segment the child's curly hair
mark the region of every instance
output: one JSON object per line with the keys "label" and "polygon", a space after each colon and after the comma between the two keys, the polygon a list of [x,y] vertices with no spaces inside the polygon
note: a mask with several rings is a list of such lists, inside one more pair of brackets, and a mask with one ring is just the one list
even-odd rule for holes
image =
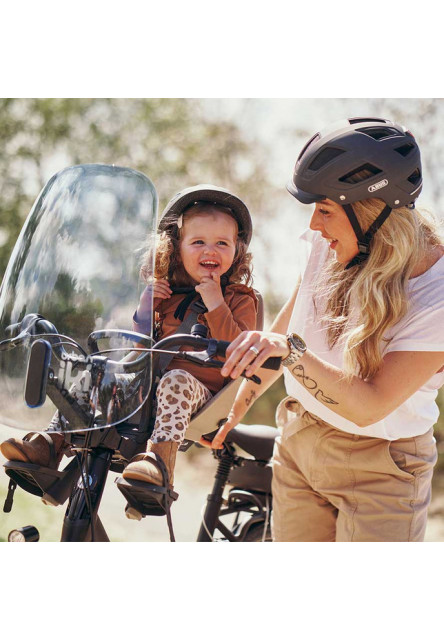
{"label": "child's curly hair", "polygon": [[[157,237],[157,244],[154,269],[154,277],[168,280],[171,285],[178,287],[191,286],[193,282],[183,267],[180,255],[181,230],[175,220]],[[233,262],[226,275],[228,282],[233,284],[242,283],[248,285],[252,284],[252,256],[240,232],[236,240],[236,248]],[[237,222],[236,218],[230,209],[221,205],[201,201],[193,204],[182,212],[182,216],[186,216],[188,220],[194,215],[202,214],[210,207],[233,218]],[[143,256],[140,272],[143,280],[148,283],[152,274],[150,270],[152,253],[149,249]]]}

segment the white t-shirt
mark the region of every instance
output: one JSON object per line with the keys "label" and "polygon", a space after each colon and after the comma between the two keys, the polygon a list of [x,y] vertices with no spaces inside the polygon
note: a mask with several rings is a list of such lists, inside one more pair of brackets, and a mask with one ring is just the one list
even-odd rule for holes
{"label": "white t-shirt", "polygon": [[[299,400],[305,409],[335,427],[350,433],[392,440],[423,434],[435,424],[439,415],[439,410],[435,401],[438,389],[444,384],[444,372],[435,374],[405,402],[382,420],[365,427],[361,427],[335,413],[325,404],[316,399],[288,370],[283,369],[287,394]],[[423,274],[409,281],[410,306],[407,314],[385,335],[391,339],[383,354],[393,351],[444,351],[444,256]],[[343,344],[340,340],[330,350],[326,338],[326,331],[317,318],[313,297],[314,281],[328,254],[328,245],[318,232],[308,230],[301,237],[308,259],[289,325],[288,331],[298,333],[306,341],[308,349],[327,362],[343,370]]]}

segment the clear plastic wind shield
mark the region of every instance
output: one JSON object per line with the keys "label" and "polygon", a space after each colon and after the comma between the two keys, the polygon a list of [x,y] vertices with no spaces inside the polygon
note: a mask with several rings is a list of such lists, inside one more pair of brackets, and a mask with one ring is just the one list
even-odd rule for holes
{"label": "clear plastic wind shield", "polygon": [[69,421],[68,429],[77,430],[113,425],[134,416],[144,403],[149,393],[151,369],[150,353],[140,351],[153,345],[150,336],[137,342],[131,334],[133,316],[144,286],[139,276],[142,255],[148,254],[147,273],[152,273],[157,206],[157,194],[151,181],[141,173],[130,169],[97,164],[70,167],[52,177],[39,196],[24,225],[10,259],[0,290],[0,420],[3,424],[30,431],[46,429],[58,408]]}

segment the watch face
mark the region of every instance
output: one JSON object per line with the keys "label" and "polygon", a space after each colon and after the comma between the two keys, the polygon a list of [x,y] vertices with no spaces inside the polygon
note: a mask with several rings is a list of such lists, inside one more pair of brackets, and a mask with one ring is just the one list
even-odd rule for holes
{"label": "watch face", "polygon": [[288,336],[288,339],[294,346],[299,352],[305,352],[306,350],[306,345],[304,341],[297,334],[293,333]]}

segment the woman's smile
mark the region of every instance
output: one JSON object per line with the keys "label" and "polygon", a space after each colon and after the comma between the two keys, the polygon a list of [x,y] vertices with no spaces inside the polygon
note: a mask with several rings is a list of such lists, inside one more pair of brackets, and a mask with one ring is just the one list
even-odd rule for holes
{"label": "woman's smile", "polygon": [[337,261],[342,264],[346,264],[354,258],[358,252],[357,238],[345,211],[340,205],[331,200],[327,199],[317,203],[311,219],[310,226],[312,230],[319,231],[329,245],[330,249],[335,251]]}
{"label": "woman's smile", "polygon": [[323,235],[322,237],[327,241],[330,247],[330,249],[335,249],[337,245],[338,240],[327,237]]}

